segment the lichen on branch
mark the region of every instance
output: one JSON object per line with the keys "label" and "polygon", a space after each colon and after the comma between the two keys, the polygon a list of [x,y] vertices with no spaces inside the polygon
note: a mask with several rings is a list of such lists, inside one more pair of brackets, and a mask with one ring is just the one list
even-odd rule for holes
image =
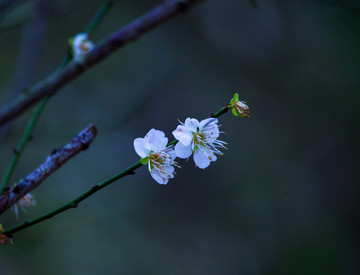
{"label": "lichen on branch", "polygon": [[45,179],[59,168],[70,159],[80,152],[88,148],[91,143],[94,139],[97,133],[97,128],[91,124],[81,132],[68,143],[58,149],[53,150],[50,155],[46,158],[45,162],[41,164],[38,168],[23,179],[17,184],[2,195],[0,197],[0,215],[17,202],[25,195],[32,190],[41,184]]}

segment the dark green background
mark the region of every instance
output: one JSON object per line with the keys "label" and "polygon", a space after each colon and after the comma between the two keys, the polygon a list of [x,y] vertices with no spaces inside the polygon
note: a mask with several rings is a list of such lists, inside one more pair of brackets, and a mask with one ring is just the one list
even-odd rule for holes
{"label": "dark green background", "polygon": [[[51,99],[14,176],[14,182],[36,168],[52,150],[66,143],[91,122],[99,128],[98,136],[89,149],[70,161],[34,191],[38,205],[20,216],[20,220],[30,219],[65,203],[97,183],[117,173],[139,159],[132,146],[134,138],[142,137],[152,128],[163,130],[170,139],[179,119],[183,121],[188,117],[203,119],[229,102],[235,91],[251,106],[251,118],[240,119],[228,114],[221,117],[222,130],[227,133],[220,138],[228,143],[229,150],[205,171],[195,168],[193,160],[179,162],[183,167],[167,186],[158,185],[144,168],[138,170],[136,175],[122,179],[80,204],[77,208],[15,235],[13,246],[0,246],[0,274],[356,274],[359,270],[359,199],[360,11],[318,1],[293,1],[257,0],[256,5],[244,0],[221,1],[209,0],[126,46],[61,90]],[[32,62],[32,85],[55,70],[65,52],[67,40],[83,29],[103,1],[67,1],[50,1],[52,9],[46,22],[46,31],[36,63]],[[32,8],[24,6],[15,9],[15,15],[2,17],[0,40],[0,89],[2,102],[6,101],[18,58],[23,26],[9,30],[4,27],[32,16]],[[96,43],[161,1],[126,1],[120,0],[91,38]],[[31,112],[27,112],[11,126],[1,140],[0,155],[0,173],[4,173]],[[13,211],[8,211],[0,219],[5,228],[17,224]],[[354,6],[355,1],[340,1]]]}

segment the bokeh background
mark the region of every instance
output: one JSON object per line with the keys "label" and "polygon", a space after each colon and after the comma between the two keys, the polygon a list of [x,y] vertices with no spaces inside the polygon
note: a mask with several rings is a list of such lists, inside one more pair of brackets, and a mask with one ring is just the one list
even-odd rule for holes
{"label": "bokeh background", "polygon": [[[122,179],[80,204],[77,208],[16,234],[13,246],[0,246],[0,274],[359,274],[359,211],[360,33],[360,7],[356,1],[314,1],[248,0],[205,1],[187,13],[159,27],[123,48],[57,93],[48,104],[30,143],[21,159],[13,179],[14,183],[36,168],[52,150],[66,143],[91,122],[98,127],[99,133],[91,147],[70,161],[33,192],[37,200],[37,206],[20,215],[20,222],[32,218],[66,203],[92,186],[119,172],[138,160],[132,144],[135,138],[143,137],[150,128],[162,129],[170,139],[179,119],[183,121],[188,117],[203,119],[229,102],[235,91],[250,105],[252,116],[247,119],[235,118],[229,113],[221,117],[222,130],[227,133],[220,138],[228,143],[228,151],[206,170],[195,169],[193,160],[182,161],[178,175],[164,187],[156,183],[145,168],[137,170],[136,175]],[[55,71],[65,52],[68,39],[83,30],[90,19],[103,2],[99,0],[63,1],[22,1],[0,14],[0,94],[3,105],[23,88],[33,84]],[[119,0],[91,38],[95,43],[142,14],[161,1],[131,1]],[[0,152],[0,171],[3,175],[30,115],[30,111],[2,130]],[[4,228],[18,224],[12,210],[0,216]]]}

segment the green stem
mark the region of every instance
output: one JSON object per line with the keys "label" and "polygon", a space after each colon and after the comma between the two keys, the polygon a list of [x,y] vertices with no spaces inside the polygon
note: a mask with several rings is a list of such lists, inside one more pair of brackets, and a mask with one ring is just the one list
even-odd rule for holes
{"label": "green stem", "polygon": [[220,110],[210,116],[216,118],[222,115],[223,114],[224,114],[228,111],[229,107],[229,105],[228,105],[224,107],[220,109]]}
{"label": "green stem", "polygon": [[45,106],[50,96],[46,96],[42,101],[36,108],[29,122],[26,127],[25,131],[18,146],[14,152],[14,155],[10,164],[8,168],[1,184],[0,190],[2,190],[1,194],[9,182],[17,163],[26,145],[31,138],[31,135]]}
{"label": "green stem", "polygon": [[108,12],[112,7],[115,3],[115,1],[107,1],[107,2],[103,4],[95,15],[89,23],[87,27],[85,28],[84,32],[90,35],[92,34],[99,24],[104,18]]}
{"label": "green stem", "polygon": [[[3,235],[11,236],[12,234],[29,227],[43,221],[53,217],[54,216],[71,208],[76,208],[80,202],[84,200],[98,191],[102,189],[108,185],[125,176],[132,174],[137,169],[143,165],[139,161],[121,172],[106,180],[99,184],[96,184],[91,188],[87,191],[73,200],[60,207],[45,214],[34,219],[25,222],[2,232]],[[228,106],[225,106],[211,116],[216,118],[227,112]],[[167,146],[175,145],[179,140],[174,140],[167,144]]]}
{"label": "green stem", "polygon": [[[24,150],[30,138],[45,107],[51,95],[47,95],[40,103],[36,108],[29,121],[27,125],[24,133],[19,144],[14,153],[14,155],[10,164],[0,185],[0,194],[3,194],[7,185],[10,183],[11,177],[20,157]],[[84,32],[90,34],[92,34],[96,28],[111,8],[116,1],[108,1],[102,5],[95,15],[90,21]],[[59,72],[66,67],[67,64],[72,60],[72,54],[69,48],[61,63],[56,72]]]}
{"label": "green stem", "polygon": [[142,165],[139,161],[131,166],[119,173],[99,184],[95,185],[86,192],[64,205],[56,209],[34,219],[25,222],[17,226],[11,228],[2,232],[2,234],[10,236],[14,233],[36,224],[52,217],[71,208],[76,208],[80,202],[84,200],[95,193],[104,188],[108,185],[121,178],[128,175],[132,174],[134,170],[135,170],[142,166]]}

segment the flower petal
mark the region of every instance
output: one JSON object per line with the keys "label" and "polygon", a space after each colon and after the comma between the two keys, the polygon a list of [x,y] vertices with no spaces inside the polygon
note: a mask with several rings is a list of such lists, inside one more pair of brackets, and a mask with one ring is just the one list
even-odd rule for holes
{"label": "flower petal", "polygon": [[185,125],[189,130],[193,132],[197,132],[199,127],[199,121],[196,119],[187,118],[185,121]]}
{"label": "flower petal", "polygon": [[150,152],[150,147],[147,141],[143,138],[136,138],[134,141],[134,148],[137,154],[142,158],[144,158],[148,156]]}
{"label": "flower petal", "polygon": [[217,126],[218,120],[215,118],[210,118],[202,120],[199,124],[199,129],[202,130],[206,130],[209,126],[210,128],[215,127],[219,127]]}
{"label": "flower petal", "polygon": [[172,148],[167,147],[162,150],[162,151],[168,155],[172,160],[175,160],[177,156],[176,155],[174,148],[170,147]]}
{"label": "flower petal", "polygon": [[162,177],[161,173],[157,171],[153,170],[150,173],[154,180],[160,184],[162,184],[166,185],[169,179],[167,178]]}
{"label": "flower petal", "polygon": [[150,150],[155,151],[153,152],[158,152],[162,149],[165,148],[168,142],[168,140],[165,136],[165,134],[161,131],[153,129],[152,129],[146,134],[145,139],[149,144],[150,146]]}
{"label": "flower petal", "polygon": [[218,120],[213,118],[209,118],[211,119],[206,119],[201,121],[200,124],[200,132],[201,130],[204,134],[206,141],[206,142],[210,143],[214,141],[219,137],[220,133],[219,128],[217,124]]}
{"label": "flower petal", "polygon": [[204,153],[207,155],[210,160],[211,161],[213,162],[217,160],[217,158],[214,152],[215,151],[213,151],[209,149],[205,149]]}
{"label": "flower petal", "polygon": [[214,127],[208,128],[207,131],[204,131],[204,135],[207,142],[209,143],[213,142],[219,137],[220,133],[218,126],[217,125]]}
{"label": "flower petal", "polygon": [[188,146],[184,146],[182,143],[178,142],[175,146],[175,152],[177,157],[182,158],[187,158],[191,156],[192,152],[192,147],[190,143]]}
{"label": "flower petal", "polygon": [[197,166],[202,169],[203,169],[207,168],[210,164],[210,159],[209,157],[203,150],[199,149],[194,152],[194,161]]}
{"label": "flower petal", "polygon": [[179,140],[179,143],[181,143],[186,146],[190,145],[192,141],[193,137],[193,135],[190,130],[186,127],[182,125],[178,125],[176,129],[172,132],[175,138]]}
{"label": "flower petal", "polygon": [[175,177],[174,176],[174,172],[175,168],[171,165],[164,165],[161,171],[163,171],[161,172],[165,174],[163,175],[170,179],[171,178]]}

